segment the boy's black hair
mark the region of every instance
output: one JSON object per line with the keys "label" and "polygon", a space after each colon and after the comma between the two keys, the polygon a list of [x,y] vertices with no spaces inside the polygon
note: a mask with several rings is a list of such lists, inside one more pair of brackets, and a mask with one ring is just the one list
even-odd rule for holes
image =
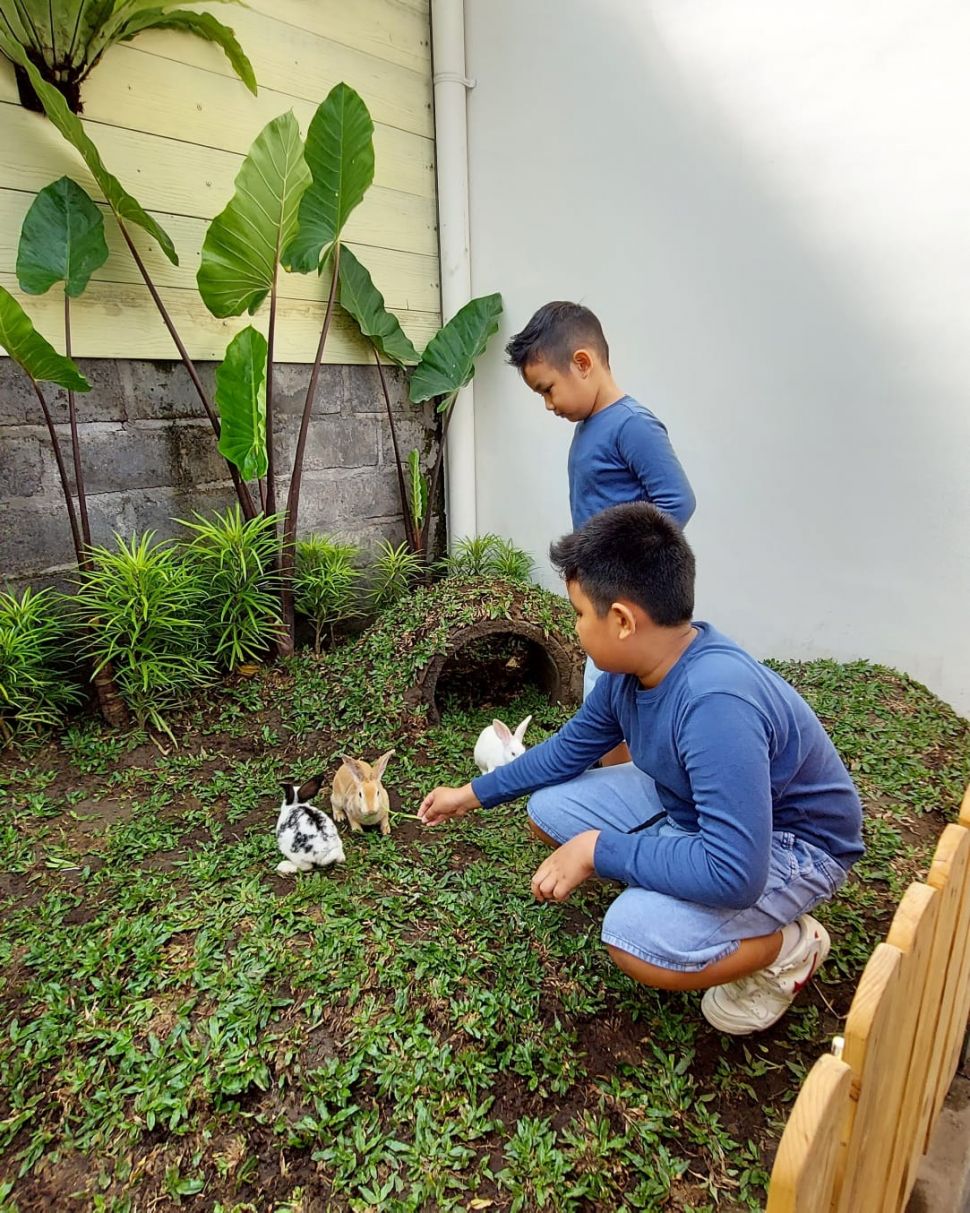
{"label": "boy's black hair", "polygon": [[582,527],[550,545],[550,559],[566,581],[577,581],[600,617],[606,616],[613,601],[626,600],[640,606],[658,626],[673,626],[689,621],[693,615],[695,564],[694,555],[679,525],[664,512],[645,502],[615,505],[593,516]]}
{"label": "boy's black hair", "polygon": [[509,363],[521,371],[531,363],[543,359],[559,370],[566,370],[576,350],[586,347],[594,349],[608,368],[609,348],[599,321],[593,312],[581,305],[565,301],[554,301],[546,304],[536,312],[522,331],[512,337],[506,347]]}

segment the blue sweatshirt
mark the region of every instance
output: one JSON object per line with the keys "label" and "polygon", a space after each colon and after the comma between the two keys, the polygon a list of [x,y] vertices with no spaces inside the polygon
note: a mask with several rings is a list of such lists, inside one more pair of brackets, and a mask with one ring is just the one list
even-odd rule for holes
{"label": "blue sweatshirt", "polygon": [[[815,714],[790,685],[708,624],[697,622],[698,635],[658,686],[645,690],[634,675],[604,674],[575,716],[558,733],[507,765],[472,781],[474,793],[485,808],[578,776],[608,750],[626,738],[635,764],[654,779],[661,804],[672,821],[690,832],[692,836],[659,836],[603,828],[595,845],[594,866],[599,875],[713,907],[745,908],[755,903],[767,884],[771,831],[787,831],[823,849],[847,869],[862,853],[861,803],[850,776]],[[654,804],[644,803],[644,821],[654,814]]]}
{"label": "blue sweatshirt", "polygon": [[576,425],[568,459],[569,495],[573,526],[576,530],[591,517],[609,506],[637,501],[646,501],[669,513],[683,528],[695,510],[695,497],[685,474],[672,448],[664,425],[646,408],[627,395]]}

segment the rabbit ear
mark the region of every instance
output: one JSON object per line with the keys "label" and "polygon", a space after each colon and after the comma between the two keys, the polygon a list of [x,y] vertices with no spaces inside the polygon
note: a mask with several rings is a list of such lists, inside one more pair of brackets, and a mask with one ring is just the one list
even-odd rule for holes
{"label": "rabbit ear", "polygon": [[517,740],[522,741],[526,730],[533,716],[530,714],[516,727],[514,735]]}
{"label": "rabbit ear", "polygon": [[366,777],[363,769],[358,761],[354,758],[341,754],[340,757],[343,763],[349,770],[355,781],[359,783],[364,781]]}
{"label": "rabbit ear", "polygon": [[295,786],[292,782],[281,781],[280,785],[284,790],[285,795],[284,802],[287,805],[291,805],[297,802]]}
{"label": "rabbit ear", "polygon": [[299,803],[309,803],[318,792],[324,780],[324,775],[317,775],[309,780],[300,787],[297,794]]}
{"label": "rabbit ear", "polygon": [[380,757],[373,765],[372,770],[372,776],[375,780],[380,781],[391,757],[395,755],[395,750],[391,749]]}
{"label": "rabbit ear", "polygon": [[500,740],[504,743],[512,742],[512,735],[507,725],[499,719],[493,719],[492,726]]}

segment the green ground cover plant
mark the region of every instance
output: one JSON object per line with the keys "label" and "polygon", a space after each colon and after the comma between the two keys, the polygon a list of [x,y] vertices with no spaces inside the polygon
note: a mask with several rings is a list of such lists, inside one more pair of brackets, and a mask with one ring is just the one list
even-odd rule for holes
{"label": "green ground cover plant", "polygon": [[[270,659],[282,624],[278,609],[278,564],[280,544],[274,519],[260,515],[247,521],[237,505],[180,523],[187,533],[183,541],[156,541],[150,532],[125,540],[117,536],[114,547],[91,548],[73,595],[26,591],[21,597],[0,593],[0,741],[10,742],[62,721],[69,708],[85,700],[84,683],[102,680],[106,669],[122,708],[130,708],[137,723],[167,733],[169,719],[196,690],[217,676]],[[405,596],[433,584],[422,556],[384,539],[371,554],[339,536],[309,535],[297,543],[296,606],[308,622],[317,656],[348,625],[357,628]],[[530,557],[508,541],[491,535],[483,537],[482,550],[500,557],[479,567],[457,558],[442,567],[453,577],[509,568],[515,581],[533,567]],[[509,598],[498,596],[498,610],[504,610]]]}
{"label": "green ground cover plant", "polygon": [[[526,833],[521,802],[429,832],[407,816],[430,785],[469,778],[474,737],[496,710],[516,719],[532,711],[536,741],[568,715],[514,679],[498,654],[493,679],[453,677],[441,724],[429,728],[404,697],[407,678],[435,636],[427,631],[425,590],[393,607],[366,636],[212,688],[171,726],[179,745],[159,748],[142,732],[114,734],[89,721],[1,762],[0,1068],[0,1208],[77,1210],[206,1209],[237,1213],[340,1210],[732,1210],[761,1208],[773,1151],[800,1079],[843,1022],[859,972],[909,880],[921,872],[970,775],[970,726],[921,686],[890,670],[865,663],[779,663],[829,727],[863,794],[869,852],[835,902],[822,911],[835,948],[819,979],[770,1033],[747,1039],[720,1037],[700,1016],[696,999],[640,989],[612,968],[597,938],[612,887],[592,881],[564,906],[533,903],[527,881],[544,852]],[[392,835],[354,837],[344,868],[294,879],[277,877],[274,827],[281,777],[333,770],[344,747],[370,756],[393,746]],[[561,601],[531,589],[550,626],[560,626]],[[455,582],[453,618],[475,613],[469,589]]]}

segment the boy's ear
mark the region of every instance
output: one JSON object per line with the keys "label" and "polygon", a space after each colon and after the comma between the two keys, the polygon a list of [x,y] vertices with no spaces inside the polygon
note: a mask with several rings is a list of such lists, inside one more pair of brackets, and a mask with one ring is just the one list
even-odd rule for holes
{"label": "boy's ear", "polygon": [[618,601],[611,604],[610,611],[611,618],[617,630],[618,639],[624,639],[635,634],[637,629],[636,615],[626,603]]}
{"label": "boy's ear", "polygon": [[584,376],[588,375],[594,364],[592,356],[588,350],[581,348],[574,352],[572,360],[574,365],[579,373]]}

